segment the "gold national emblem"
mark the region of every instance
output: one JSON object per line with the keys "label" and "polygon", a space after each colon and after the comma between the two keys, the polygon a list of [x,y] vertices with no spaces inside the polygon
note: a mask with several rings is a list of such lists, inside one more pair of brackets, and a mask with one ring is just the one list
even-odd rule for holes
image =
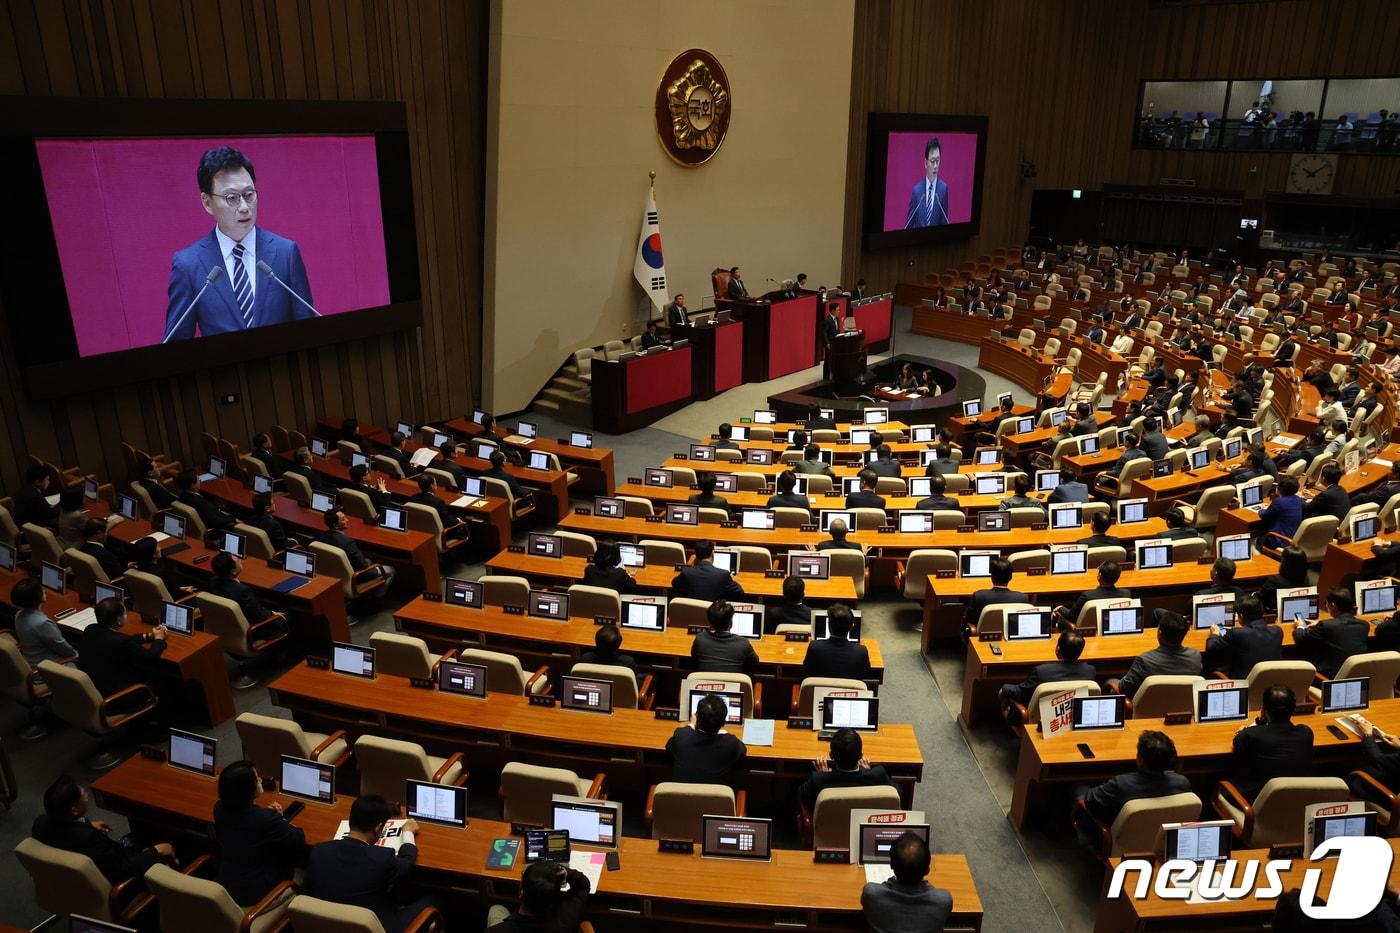
{"label": "gold national emblem", "polygon": [[728,81],[723,69],[715,58],[703,50],[691,49],[675,57],[665,71],[657,93],[657,128],[659,140],[669,156],[682,165],[697,166],[711,158],[723,143],[727,132],[731,108]]}

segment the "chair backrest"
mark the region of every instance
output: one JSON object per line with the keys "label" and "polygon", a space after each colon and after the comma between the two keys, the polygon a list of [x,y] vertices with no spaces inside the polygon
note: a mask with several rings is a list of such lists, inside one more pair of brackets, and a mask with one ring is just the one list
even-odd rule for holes
{"label": "chair backrest", "polygon": [[[8,697],[26,706],[33,706],[37,697],[31,693],[30,677],[33,670],[25,658],[13,633],[0,631],[0,694]],[[48,695],[45,687],[42,695]]]}
{"label": "chair backrest", "polygon": [[0,542],[17,547],[20,541],[20,531],[14,520],[11,510],[0,505]]}
{"label": "chair backrest", "polygon": [[1230,485],[1220,485],[1205,489],[1201,494],[1196,504],[1195,509],[1194,527],[1199,528],[1213,527],[1218,523],[1220,511],[1227,507],[1229,502],[1234,498],[1235,488]]}
{"label": "chair backrest", "polygon": [[866,562],[865,555],[860,551],[852,549],[834,549],[823,552],[830,558],[830,573],[833,577],[838,576],[846,576],[852,579],[858,598],[863,598],[865,594]]}
{"label": "chair backrest", "polygon": [[187,875],[164,864],[156,863],[143,875],[146,886],[155,897],[159,906],[160,928],[165,933],[181,933],[197,929],[203,933],[240,933],[244,913],[221,884],[214,881]]}
{"label": "chair backrest", "polygon": [[[1049,569],[1051,556],[1051,552],[1047,549],[1034,549],[1013,553],[1008,557],[1014,572],[1024,572],[1034,569]],[[1030,511],[1040,511],[1038,510],[1026,510]]]}
{"label": "chair backrest", "polygon": [[1039,716],[1041,700],[1056,693],[1084,688],[1089,696],[1100,696],[1101,690],[1097,682],[1090,680],[1069,680],[1067,681],[1055,681],[1038,684],[1034,690],[1026,707],[1027,714],[1026,723],[1028,728],[1037,728],[1040,724]]}
{"label": "chair backrest", "polygon": [[311,897],[307,895],[298,895],[288,903],[287,914],[291,919],[295,933],[386,933],[374,912],[366,908],[350,906]]}
{"label": "chair backrest", "polygon": [[621,617],[621,601],[618,591],[609,588],[578,584],[574,584],[568,588],[570,615],[588,618],[608,617],[618,621]]}
{"label": "chair backrest", "polygon": [[1253,802],[1254,819],[1252,831],[1245,841],[1250,848],[1260,848],[1280,844],[1295,844],[1303,841],[1305,828],[1304,811],[1310,805],[1335,802],[1341,803],[1348,800],[1349,792],[1346,782],[1340,778],[1325,777],[1315,778],[1278,777],[1268,780]]}
{"label": "chair backrest", "polygon": [[1162,823],[1196,821],[1200,816],[1203,802],[1194,793],[1186,792],[1155,798],[1140,798],[1129,801],[1120,811],[1111,826],[1112,844],[1111,856],[1161,850]]}
{"label": "chair backrest", "polygon": [[669,600],[667,608],[667,625],[680,627],[695,626],[708,626],[708,609],[711,602],[685,597],[675,597]]}
{"label": "chair backrest", "polygon": [[1086,568],[1095,569],[1103,563],[1112,560],[1120,563],[1126,560],[1126,548],[1118,545],[1098,546],[1089,548],[1086,553]]}
{"label": "chair backrest", "polygon": [[354,744],[357,768],[360,776],[359,795],[377,794],[391,801],[400,801],[405,793],[407,779],[432,781],[433,769],[422,746],[416,743],[370,735],[361,735]]}
{"label": "chair backrest", "polygon": [[1320,515],[1304,519],[1300,524],[1294,537],[1294,544],[1305,552],[1310,562],[1322,560],[1328,545],[1333,539],[1339,526],[1339,519],[1333,515]]}
{"label": "chair backrest", "polygon": [[518,695],[524,695],[527,676],[518,658],[509,654],[477,648],[465,648],[458,654],[461,661],[482,665],[488,669],[486,682],[488,691]]}
{"label": "chair backrest", "polygon": [[198,512],[187,503],[176,501],[171,503],[170,508],[181,515],[185,520],[186,532],[187,536],[203,539],[207,534],[207,529]]}
{"label": "chair backrest", "polygon": [[761,573],[772,569],[772,556],[766,548],[760,546],[746,545],[740,545],[733,548],[738,556],[738,571],[743,572]]}
{"label": "chair backrest", "polygon": [[132,608],[148,622],[153,622],[161,618],[162,602],[171,600],[171,596],[163,580],[159,576],[130,568],[123,576],[123,583],[132,600]]}
{"label": "chair backrest", "polygon": [[590,535],[562,530],[557,530],[552,533],[560,539],[563,556],[575,556],[587,559],[593,556],[597,549],[596,540]]}
{"label": "chair backrest", "polygon": [[341,580],[346,599],[355,599],[354,571],[344,550],[336,546],[321,541],[312,541],[307,548],[315,555],[316,572],[333,576]]}
{"label": "chair backrest", "polygon": [[395,632],[377,632],[370,635],[369,644],[375,651],[375,667],[377,673],[407,678],[433,679],[435,660],[424,639]]}
{"label": "chair backrest", "polygon": [[1400,675],[1400,651],[1381,651],[1354,655],[1344,660],[1337,673],[1337,679],[1368,677],[1370,681],[1370,701],[1394,698],[1397,679]]}
{"label": "chair backrest", "polygon": [[440,516],[436,509],[424,504],[411,502],[405,502],[402,506],[405,510],[405,517],[407,526],[410,530],[423,532],[431,535],[439,554],[449,549],[444,536],[445,530]]}
{"label": "chair backrest", "polygon": [[102,720],[101,711],[102,697],[86,673],[72,665],[59,664],[50,660],[40,661],[39,669],[46,684],[52,692],[51,709],[58,718],[93,735],[100,735],[108,731]]}
{"label": "chair backrest", "polygon": [[42,561],[58,564],[62,563],[63,555],[63,549],[54,533],[47,528],[26,522],[22,527],[24,539],[31,549],[32,558],[36,564]]}
{"label": "chair backrest", "polygon": [[368,494],[363,491],[342,486],[338,491],[339,503],[347,515],[369,521],[376,521],[379,516]]}
{"label": "chair backrest", "polygon": [[265,530],[238,521],[234,526],[235,531],[245,536],[248,557],[271,561],[276,552],[269,536]]}
{"label": "chair backrest", "polygon": [[1309,686],[1313,683],[1316,673],[1314,665],[1308,662],[1299,660],[1258,661],[1249,673],[1246,680],[1249,690],[1249,709],[1254,710],[1262,708],[1262,696],[1269,687],[1279,683],[1292,689],[1296,697],[1306,697]]}
{"label": "chair backrest", "polygon": [[295,500],[304,506],[309,504],[312,498],[312,488],[310,482],[304,475],[287,470],[282,476],[285,492]]}
{"label": "chair backrest", "polygon": [[513,761],[502,767],[500,790],[503,807],[503,819],[508,822],[521,822],[550,827],[552,820],[551,797],[556,794],[579,797],[587,794],[588,782],[579,778],[575,772],[566,769],[545,767]]}
{"label": "chair backrest", "polygon": [[767,480],[764,474],[754,471],[740,470],[734,472],[737,487],[740,492],[759,492],[765,489],[767,485]]}
{"label": "chair backrest", "polygon": [[250,657],[257,653],[249,643],[249,623],[238,603],[225,597],[206,592],[196,594],[196,602],[201,612],[204,630],[219,639],[225,652],[238,657]]}
{"label": "chair backrest", "polygon": [[1198,537],[1177,539],[1172,540],[1173,563],[1180,564],[1196,561],[1207,553],[1207,543],[1204,538]]}
{"label": "chair backrest", "polygon": [[1198,684],[1204,684],[1204,678],[1198,675],[1159,675],[1145,677],[1132,699],[1134,718],[1162,718],[1170,713],[1193,711],[1193,691]]}
{"label": "chair backrest", "polygon": [[638,543],[644,547],[648,565],[668,567],[673,567],[686,562],[686,553],[684,545],[677,542],[655,539],[643,539]]}
{"label": "chair backrest", "polygon": [[1046,513],[1041,507],[1014,507],[1007,510],[1011,521],[1012,528],[1027,528],[1038,523],[1044,523],[1047,519]]}
{"label": "chair backrest", "polygon": [[807,510],[793,507],[780,507],[774,508],[775,518],[775,528],[800,528],[803,524],[811,523],[811,515]]}
{"label": "chair backrest", "polygon": [[634,709],[638,707],[640,699],[640,691],[635,673],[629,668],[619,665],[597,664],[580,662],[573,665],[571,675],[609,681],[613,683],[612,703],[614,708],[623,708]]}
{"label": "chair backrest", "polygon": [[982,608],[976,623],[979,635],[994,632],[1004,632],[1006,614],[1014,612],[1034,611],[1037,607],[1029,603],[1004,603],[986,606]]}
{"label": "chair backrest", "polygon": [[815,693],[818,689],[831,688],[846,690],[862,690],[867,689],[866,683],[860,680],[845,678],[821,677],[806,677],[800,682],[796,715],[802,717],[815,715],[814,703]]}
{"label": "chair backrest", "polygon": [[251,761],[261,775],[274,776],[280,774],[280,757],[286,755],[302,758],[311,758],[312,747],[306,735],[298,724],[292,720],[249,712],[239,714],[235,721],[236,730],[241,743],[243,757]]}
{"label": "chair backrest", "polygon": [[849,847],[850,815],[854,809],[879,809],[898,810],[902,808],[898,791],[891,785],[857,787],[830,787],[822,790],[818,795],[812,816],[814,849]]}
{"label": "chair backrest", "polygon": [[881,496],[895,496],[902,497],[907,495],[907,484],[902,477],[877,477],[874,491]]}
{"label": "chair backrest", "polygon": [[35,901],[45,911],[62,916],[76,914],[106,921],[112,920],[109,904],[111,886],[90,857],[49,846],[33,838],[25,838],[14,848],[15,855],[32,880],[35,890]]}
{"label": "chair backrest", "polygon": [[747,719],[753,715],[754,695],[753,681],[748,674],[732,672],[697,671],[687,675],[682,682],[679,695],[679,708],[687,712],[690,710],[688,696],[697,685],[726,683],[726,692],[740,692],[743,696],[743,716]]}
{"label": "chair backrest", "polygon": [[652,816],[651,837],[655,839],[671,838],[701,841],[702,817],[706,815],[736,816],[736,798],[733,789],[723,785],[679,782],[662,782],[655,786],[652,796]]}
{"label": "chair backrest", "polygon": [[73,571],[72,585],[78,594],[88,600],[94,596],[96,582],[109,583],[109,577],[95,557],[75,548],[68,548],[63,553],[63,564]]}
{"label": "chair backrest", "polygon": [[726,509],[717,507],[702,507],[698,508],[698,514],[697,519],[700,524],[719,524],[729,520],[730,516]]}
{"label": "chair backrest", "polygon": [[905,599],[922,600],[927,593],[928,579],[939,571],[956,571],[958,567],[958,553],[950,549],[918,549],[910,553],[905,569],[903,595]]}
{"label": "chair backrest", "polygon": [[500,606],[526,607],[528,602],[529,582],[525,577],[509,575],[497,575],[487,574],[479,578],[483,591],[483,600],[485,605]]}

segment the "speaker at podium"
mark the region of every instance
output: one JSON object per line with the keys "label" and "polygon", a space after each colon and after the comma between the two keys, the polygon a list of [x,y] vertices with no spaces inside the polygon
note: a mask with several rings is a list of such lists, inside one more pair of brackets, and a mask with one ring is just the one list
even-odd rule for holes
{"label": "speaker at podium", "polygon": [[836,395],[861,395],[866,365],[866,348],[864,330],[856,329],[843,331],[832,338],[827,348],[827,357],[829,377],[833,391]]}

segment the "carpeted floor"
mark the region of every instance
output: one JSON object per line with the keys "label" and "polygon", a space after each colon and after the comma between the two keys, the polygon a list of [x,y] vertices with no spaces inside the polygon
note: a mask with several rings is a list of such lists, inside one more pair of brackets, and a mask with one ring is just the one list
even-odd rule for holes
{"label": "carpeted floor", "polygon": [[[985,909],[984,931],[1090,931],[1102,875],[1098,863],[1074,845],[1062,826],[1034,827],[1024,836],[1018,835],[1006,820],[1016,753],[1014,738],[997,722],[982,723],[969,734],[956,723],[962,683],[962,654],[947,648],[927,658],[919,654],[917,607],[897,599],[872,599],[862,603],[864,631],[879,641],[887,665],[881,716],[914,725],[926,763],[924,778],[915,793],[915,804],[931,822],[934,851],[966,853]],[[633,476],[691,440],[709,435],[720,421],[737,419],[764,405],[768,394],[818,379],[820,370],[813,369],[762,385],[738,387],[710,401],[694,404],[649,428],[620,437],[595,434],[597,445],[615,449],[617,477]],[[0,814],[0,848],[8,851],[24,836],[41,806],[42,791],[59,773],[70,772],[86,781],[95,776],[80,764],[94,746],[74,730],[57,726],[45,739],[24,743],[14,737],[23,717],[12,704],[0,709],[0,725],[22,794],[11,810]],[[44,919],[32,900],[30,883],[14,858],[0,858],[0,921],[29,927]],[[897,312],[897,351],[947,360],[970,368],[976,365],[976,348],[909,334],[907,308]],[[238,709],[277,714],[262,687],[234,694]],[[365,643],[372,632],[393,629],[390,611],[380,611],[354,627],[354,640]],[[220,740],[219,763],[224,764],[237,757],[238,740],[231,722],[208,732]],[[497,817],[494,795],[473,794],[470,810],[477,817]],[[1014,388],[998,377],[985,373],[987,398]],[[452,574],[472,578],[482,573],[480,563],[451,568]],[[627,832],[639,833],[640,806],[627,812]],[[564,427],[537,415],[545,437]],[[118,832],[126,831],[122,820],[111,819]],[[1016,401],[1033,401],[1018,391]]]}

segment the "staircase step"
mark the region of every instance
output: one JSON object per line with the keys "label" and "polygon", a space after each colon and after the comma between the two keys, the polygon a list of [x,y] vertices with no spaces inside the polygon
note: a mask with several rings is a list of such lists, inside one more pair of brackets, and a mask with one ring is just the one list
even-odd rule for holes
{"label": "staircase step", "polygon": [[587,391],[589,388],[589,384],[581,380],[564,376],[558,376],[553,379],[549,385],[567,390],[573,392]]}

